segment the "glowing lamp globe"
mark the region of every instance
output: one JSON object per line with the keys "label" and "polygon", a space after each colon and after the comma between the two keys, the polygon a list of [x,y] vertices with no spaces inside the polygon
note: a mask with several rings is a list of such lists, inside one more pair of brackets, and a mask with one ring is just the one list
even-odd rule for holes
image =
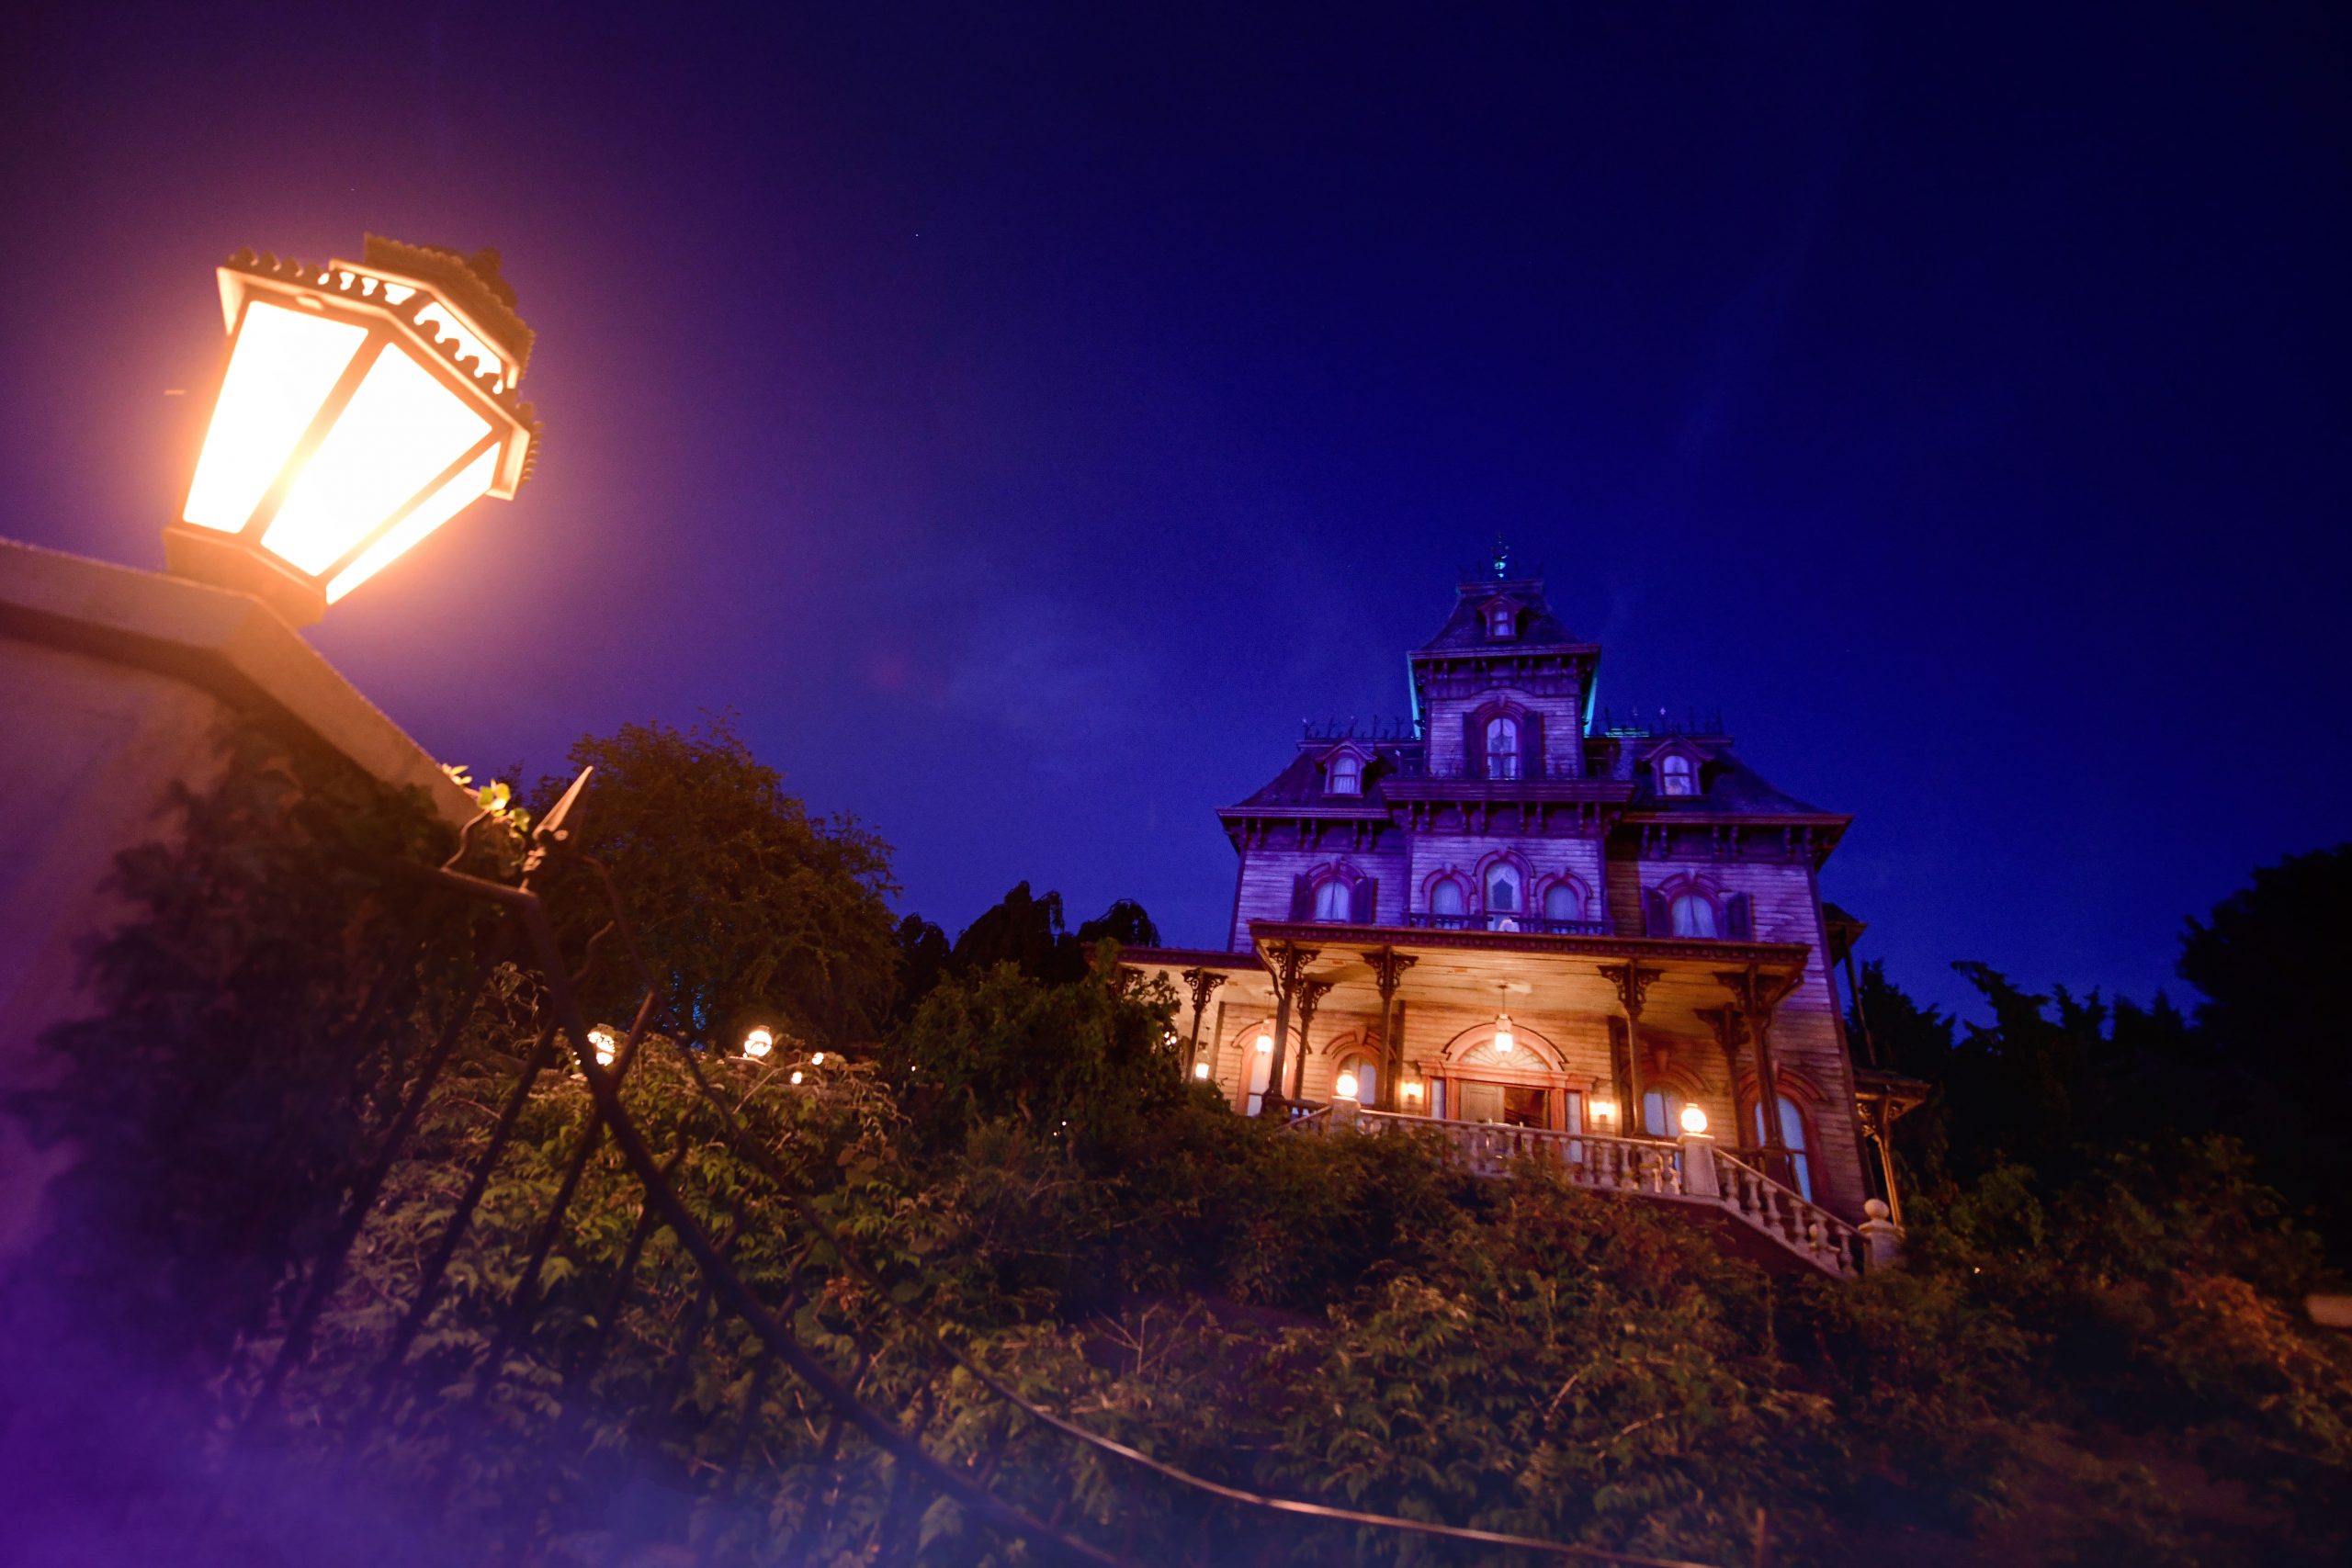
{"label": "glowing lamp globe", "polygon": [[1702,1109],[1695,1105],[1686,1105],[1679,1113],[1679,1124],[1684,1133],[1694,1136],[1704,1134],[1707,1131],[1709,1123],[1708,1117]]}
{"label": "glowing lamp globe", "polygon": [[1606,1099],[1597,1099],[1591,1102],[1591,1112],[1596,1122],[1614,1122],[1617,1112],[1617,1105],[1613,1100]]}
{"label": "glowing lamp globe", "polygon": [[1210,1073],[1209,1064],[1204,1061],[1194,1063],[1192,1075],[1198,1080],[1205,1080],[1209,1078]]}
{"label": "glowing lamp globe", "polygon": [[763,1059],[770,1054],[774,1045],[774,1033],[766,1027],[754,1027],[746,1033],[742,1047],[743,1056],[754,1060]]}
{"label": "glowing lamp globe", "polygon": [[616,1058],[617,1046],[616,1037],[611,1030],[601,1027],[589,1031],[588,1038],[599,1066],[611,1066]]}
{"label": "glowing lamp globe", "polygon": [[181,517],[164,529],[167,562],[175,573],[255,594],[297,626],[308,624],[479,498],[511,499],[532,468],[538,430],[531,407],[514,396],[534,337],[515,315],[493,251],[468,256],[368,236],[360,263],[334,259],[324,268],[242,251],[218,270],[229,344],[225,367]]}
{"label": "glowing lamp globe", "polygon": [[1273,1049],[1273,1039],[1270,1032],[1261,1032],[1256,1038],[1256,1051],[1261,1055],[1271,1055]]}
{"label": "glowing lamp globe", "polygon": [[1335,1088],[1338,1098],[1344,1100],[1355,1100],[1359,1098],[1359,1080],[1354,1073],[1343,1072],[1337,1077]]}
{"label": "glowing lamp globe", "polygon": [[1498,1015],[1493,1039],[1494,1050],[1498,1055],[1510,1055],[1515,1048],[1515,1036],[1509,1015],[1505,1012]]}

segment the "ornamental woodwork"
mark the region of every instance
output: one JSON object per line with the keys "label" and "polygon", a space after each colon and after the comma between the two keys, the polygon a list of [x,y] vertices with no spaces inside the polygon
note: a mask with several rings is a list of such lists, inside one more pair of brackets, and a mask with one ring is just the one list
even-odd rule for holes
{"label": "ornamental woodwork", "polygon": [[1599,965],[1598,971],[1613,987],[1629,1020],[1638,1022],[1645,1009],[1646,996],[1651,987],[1662,975],[1663,971],[1635,964]]}

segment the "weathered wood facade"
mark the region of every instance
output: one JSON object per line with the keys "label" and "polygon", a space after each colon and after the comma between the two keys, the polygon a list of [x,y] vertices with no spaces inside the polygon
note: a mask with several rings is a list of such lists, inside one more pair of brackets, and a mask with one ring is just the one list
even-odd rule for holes
{"label": "weathered wood facade", "polygon": [[1702,1121],[1724,1151],[1753,1161],[1845,1220],[1860,1220],[1870,1191],[1816,874],[1849,821],[1779,792],[1736,758],[1729,735],[1592,721],[1599,645],[1574,637],[1547,604],[1542,582],[1503,571],[1463,583],[1445,626],[1410,658],[1414,721],[1390,731],[1310,728],[1286,768],[1249,799],[1219,813],[1240,859],[1228,945],[1221,951],[1137,950],[1125,956],[1138,971],[1166,974],[1185,998],[1188,1064],[1245,1111],[1282,1113],[1336,1100],[1445,1121],[1674,1141]]}

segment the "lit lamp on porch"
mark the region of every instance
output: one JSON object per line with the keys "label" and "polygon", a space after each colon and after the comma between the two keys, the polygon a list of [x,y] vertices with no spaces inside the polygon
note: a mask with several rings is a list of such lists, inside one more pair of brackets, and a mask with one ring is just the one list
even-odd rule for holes
{"label": "lit lamp on porch", "polygon": [[1591,1115],[1597,1125],[1603,1127],[1612,1126],[1617,1119],[1618,1108],[1615,1100],[1605,1099],[1595,1099],[1590,1103]]}
{"label": "lit lamp on porch", "polygon": [[1198,1080],[1205,1081],[1211,1077],[1209,1064],[1204,1060],[1194,1063],[1193,1070],[1193,1077]]}
{"label": "lit lamp on porch", "polygon": [[1506,1011],[1498,1014],[1493,1039],[1493,1048],[1498,1055],[1508,1055],[1515,1050],[1515,1037],[1510,1021]]}
{"label": "lit lamp on porch", "polygon": [[1679,1112],[1679,1120],[1681,1130],[1685,1134],[1694,1136],[1705,1135],[1710,1122],[1703,1110],[1696,1104],[1686,1104]]}
{"label": "lit lamp on porch", "polygon": [[1335,1081],[1335,1093],[1339,1099],[1350,1100],[1359,1100],[1360,1084],[1357,1076],[1351,1072],[1341,1072]]}
{"label": "lit lamp on porch", "polygon": [[173,573],[254,594],[296,626],[306,625],[480,497],[511,499],[530,471],[538,425],[514,392],[532,345],[491,250],[470,256],[368,237],[360,264],[334,259],[324,269],[243,251],[218,270],[229,341],[225,368],[185,506],[164,534]]}
{"label": "lit lamp on porch", "polygon": [[1401,1083],[1400,1089],[1403,1098],[1407,1102],[1418,1106],[1421,1100],[1424,1088],[1419,1079],[1410,1079]]}
{"label": "lit lamp on porch", "polygon": [[1256,1038],[1255,1046],[1258,1053],[1262,1055],[1271,1055],[1273,1049],[1273,1038],[1270,1031],[1261,1030]]}

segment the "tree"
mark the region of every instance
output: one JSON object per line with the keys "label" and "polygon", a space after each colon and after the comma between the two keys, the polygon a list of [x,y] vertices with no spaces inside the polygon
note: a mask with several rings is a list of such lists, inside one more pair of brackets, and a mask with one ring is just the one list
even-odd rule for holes
{"label": "tree", "polygon": [[[838,1043],[875,1036],[890,1011],[899,961],[886,897],[896,892],[886,844],[850,817],[819,819],[784,788],[781,774],[755,760],[729,717],[717,717],[684,732],[661,724],[628,725],[608,737],[583,737],[570,751],[571,767],[598,770],[572,823],[571,845],[603,863],[611,873],[674,1031],[699,1044],[728,1044],[754,1021]],[[604,898],[581,873],[559,859],[548,878],[571,952],[579,953],[607,915]],[[583,999],[594,1012],[620,1019],[635,1005],[639,984],[617,942],[605,942],[587,980]],[[544,812],[565,781],[541,782],[535,805]]]}
{"label": "tree", "polygon": [[1027,881],[1017,884],[998,904],[984,911],[956,939],[949,960],[953,974],[974,976],[1000,964],[1010,964],[1026,976],[1048,985],[1070,984],[1088,972],[1087,947],[1106,938],[1124,946],[1156,946],[1159,940],[1158,929],[1141,905],[1131,899],[1117,899],[1098,918],[1082,923],[1074,933],[1066,929],[1063,898],[1057,891],[1034,896]]}
{"label": "tree", "polygon": [[893,1022],[903,1022],[948,972],[952,954],[951,943],[939,925],[910,913],[900,921],[893,935],[899,956],[899,987]]}
{"label": "tree", "polygon": [[2198,1103],[2256,1154],[2265,1174],[2297,1201],[2312,1204],[2321,1228],[2339,1250],[2352,1244],[2352,1209],[2336,1195],[2341,1159],[2334,1129],[2343,1108],[2346,1026],[2335,982],[2352,947],[2352,842],[2292,857],[2254,872],[2250,884],[2214,907],[2207,921],[2187,921],[2177,972],[2204,997],[2194,1016],[2203,1046]]}

